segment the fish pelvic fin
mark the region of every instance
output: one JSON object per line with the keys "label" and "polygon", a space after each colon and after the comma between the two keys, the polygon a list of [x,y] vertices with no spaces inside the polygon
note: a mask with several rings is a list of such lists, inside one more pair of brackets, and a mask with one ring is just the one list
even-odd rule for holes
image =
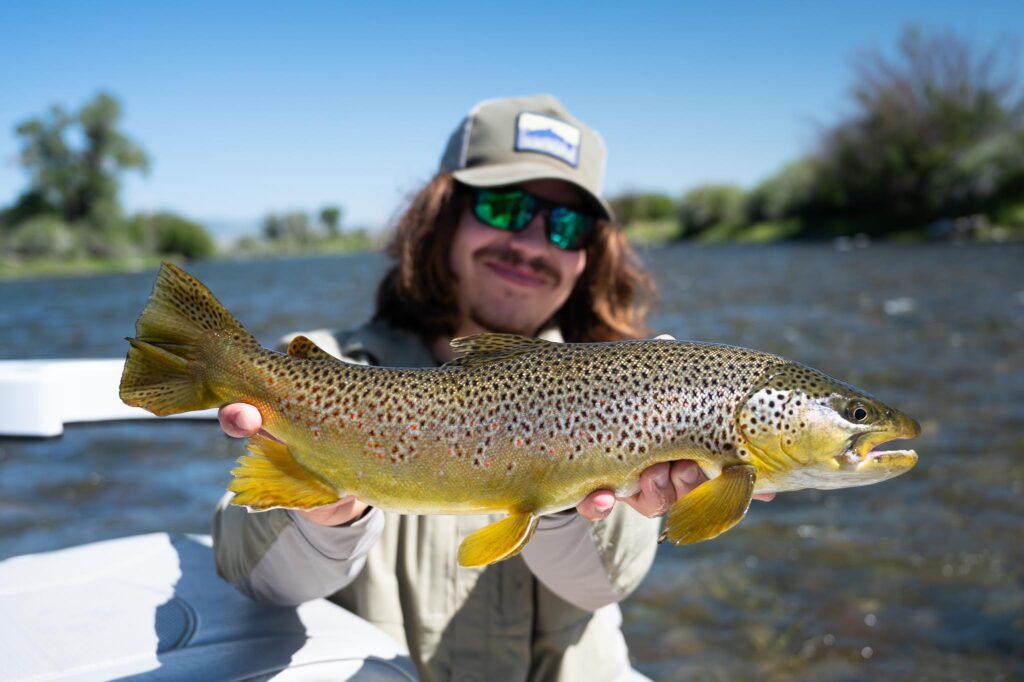
{"label": "fish pelvic fin", "polygon": [[223,400],[213,388],[217,381],[217,359],[211,351],[216,346],[208,341],[217,338],[226,343],[258,343],[209,291],[202,283],[173,264],[163,262],[146,306],[136,324],[136,337],[127,339],[130,345],[121,379],[119,392],[121,400],[129,405],[143,408],[159,416],[174,414],[218,406]]}
{"label": "fish pelvic fin", "polygon": [[324,360],[341,361],[319,347],[310,339],[302,335],[296,335],[289,343],[287,350],[288,355],[296,358],[310,360]]}
{"label": "fish pelvic fin", "polygon": [[458,550],[458,560],[461,565],[468,567],[482,567],[512,557],[519,553],[532,537],[538,524],[538,516],[529,512],[513,514],[472,533],[463,540]]}
{"label": "fish pelvic fin", "polygon": [[231,471],[234,479],[227,488],[235,494],[230,503],[259,511],[276,508],[312,509],[334,503],[340,499],[340,495],[296,461],[286,444],[258,434],[249,439],[247,448],[249,453],[238,459],[239,466]]}
{"label": "fish pelvic fin", "polygon": [[756,468],[751,465],[734,465],[723,468],[719,476],[700,485],[674,503],[668,513],[664,529],[659,538],[659,543],[667,539],[674,544],[690,544],[711,539],[733,527],[745,516],[750,504],[756,480]]}

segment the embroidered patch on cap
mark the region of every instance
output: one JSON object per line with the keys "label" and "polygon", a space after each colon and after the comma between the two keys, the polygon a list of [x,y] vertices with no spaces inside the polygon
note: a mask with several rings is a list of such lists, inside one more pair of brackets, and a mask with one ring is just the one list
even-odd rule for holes
{"label": "embroidered patch on cap", "polygon": [[534,113],[524,112],[517,117],[515,150],[542,153],[556,158],[574,167],[578,166],[581,132],[579,128],[558,119]]}

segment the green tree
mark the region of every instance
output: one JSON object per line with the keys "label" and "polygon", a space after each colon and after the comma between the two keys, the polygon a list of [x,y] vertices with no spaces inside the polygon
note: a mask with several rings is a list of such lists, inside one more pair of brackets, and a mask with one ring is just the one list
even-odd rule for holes
{"label": "green tree", "polygon": [[619,222],[624,225],[628,225],[637,221],[646,220],[666,220],[674,217],[678,209],[672,198],[666,194],[633,192],[619,195],[610,199],[609,202]]}
{"label": "green tree", "polygon": [[262,233],[265,240],[273,242],[283,238],[285,231],[285,227],[282,218],[275,213],[271,213],[264,217],[262,224]]}
{"label": "green tree", "polygon": [[682,238],[692,238],[713,228],[717,228],[728,231],[738,229],[746,223],[745,203],[747,199],[743,189],[737,186],[728,184],[710,184],[697,187],[686,193],[680,203],[679,214],[680,225],[682,229]]}
{"label": "green tree", "polygon": [[146,154],[137,144],[120,131],[121,105],[112,95],[101,91],[77,113],[72,115],[59,106],[53,106],[48,114],[24,121],[15,128],[21,140],[20,162],[30,175],[30,187],[17,205],[36,205],[40,212],[54,212],[70,224],[85,222],[98,227],[119,216],[118,194],[120,174],[127,170],[148,171],[149,163]]}
{"label": "green tree", "polygon": [[952,33],[928,33],[913,27],[904,31],[895,56],[869,51],[858,64],[852,91],[853,109],[850,115],[825,132],[817,155],[818,173],[810,214],[821,224],[842,224],[844,228],[875,232],[921,226],[935,220],[987,211],[1023,178],[1024,102],[1020,85],[1017,54],[1005,44],[981,51]]}
{"label": "green tree", "polygon": [[748,218],[753,222],[768,220],[780,220],[796,216],[807,210],[813,199],[818,175],[817,161],[809,157],[788,164],[774,175],[760,183],[750,194],[747,206]]}
{"label": "green tree", "polygon": [[290,241],[300,246],[307,246],[316,241],[317,236],[313,228],[309,217],[306,213],[299,211],[295,211],[289,213],[284,216],[285,237]]}
{"label": "green tree", "polygon": [[325,229],[328,236],[333,238],[338,236],[341,231],[341,220],[343,213],[341,208],[337,206],[326,206],[320,210],[319,217],[321,222]]}
{"label": "green tree", "polygon": [[166,255],[179,255],[189,259],[197,259],[209,257],[216,253],[216,245],[204,227],[175,214],[167,212],[161,212],[149,217],[149,223],[156,249],[159,254]]}
{"label": "green tree", "polygon": [[307,247],[317,241],[318,237],[307,214],[300,211],[293,211],[281,215],[273,213],[269,214],[264,218],[262,229],[264,238],[269,242],[282,243],[293,246]]}

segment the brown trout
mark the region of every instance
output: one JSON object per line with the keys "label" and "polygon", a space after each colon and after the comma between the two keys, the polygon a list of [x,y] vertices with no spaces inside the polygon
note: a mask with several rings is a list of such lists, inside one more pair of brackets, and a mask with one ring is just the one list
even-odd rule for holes
{"label": "brown trout", "polygon": [[263,348],[200,282],[172,264],[163,265],[130,345],[120,387],[121,400],[162,416],[244,401],[259,408],[268,437],[255,435],[232,475],[233,503],[257,510],[276,508],[313,509],[351,495],[382,509],[413,514],[470,514],[506,512],[509,516],[466,537],[459,549],[459,563],[478,567],[516,555],[531,538],[540,515],[571,508],[596,489],[610,489],[622,497],[638,491],[640,472],[657,462],[693,459],[710,479],[669,509],[662,537],[678,545],[711,539],[743,519],[753,494],[809,488],[831,489],[876,483],[908,471],[918,460],[914,450],[874,450],[880,443],[919,435],[917,422],[860,391],[808,367],[765,353],[724,345],[658,340],[599,343],[557,343],[505,334],[485,334],[452,341],[459,357],[439,368],[380,368],[336,360],[301,336],[292,342],[286,355]]}

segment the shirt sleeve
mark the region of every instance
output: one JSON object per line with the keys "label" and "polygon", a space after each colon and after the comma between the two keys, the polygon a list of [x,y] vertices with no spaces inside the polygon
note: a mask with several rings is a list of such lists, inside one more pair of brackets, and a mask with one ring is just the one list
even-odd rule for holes
{"label": "shirt sleeve", "polygon": [[277,509],[253,514],[243,507],[230,505],[230,494],[222,499],[215,513],[213,528],[214,555],[218,573],[226,580],[251,598],[280,605],[296,605],[312,599],[328,596],[350,584],[364,567],[368,553],[383,531],[384,515],[380,510],[373,508],[361,518],[346,526],[330,527],[311,523],[292,511]]}
{"label": "shirt sleeve", "polygon": [[647,518],[624,504],[617,504],[607,518],[594,522],[588,521],[573,510],[541,517],[537,531],[521,554],[536,578],[561,598],[580,608],[592,611],[625,598],[638,586],[652,564],[657,548],[657,537],[660,520]]}

